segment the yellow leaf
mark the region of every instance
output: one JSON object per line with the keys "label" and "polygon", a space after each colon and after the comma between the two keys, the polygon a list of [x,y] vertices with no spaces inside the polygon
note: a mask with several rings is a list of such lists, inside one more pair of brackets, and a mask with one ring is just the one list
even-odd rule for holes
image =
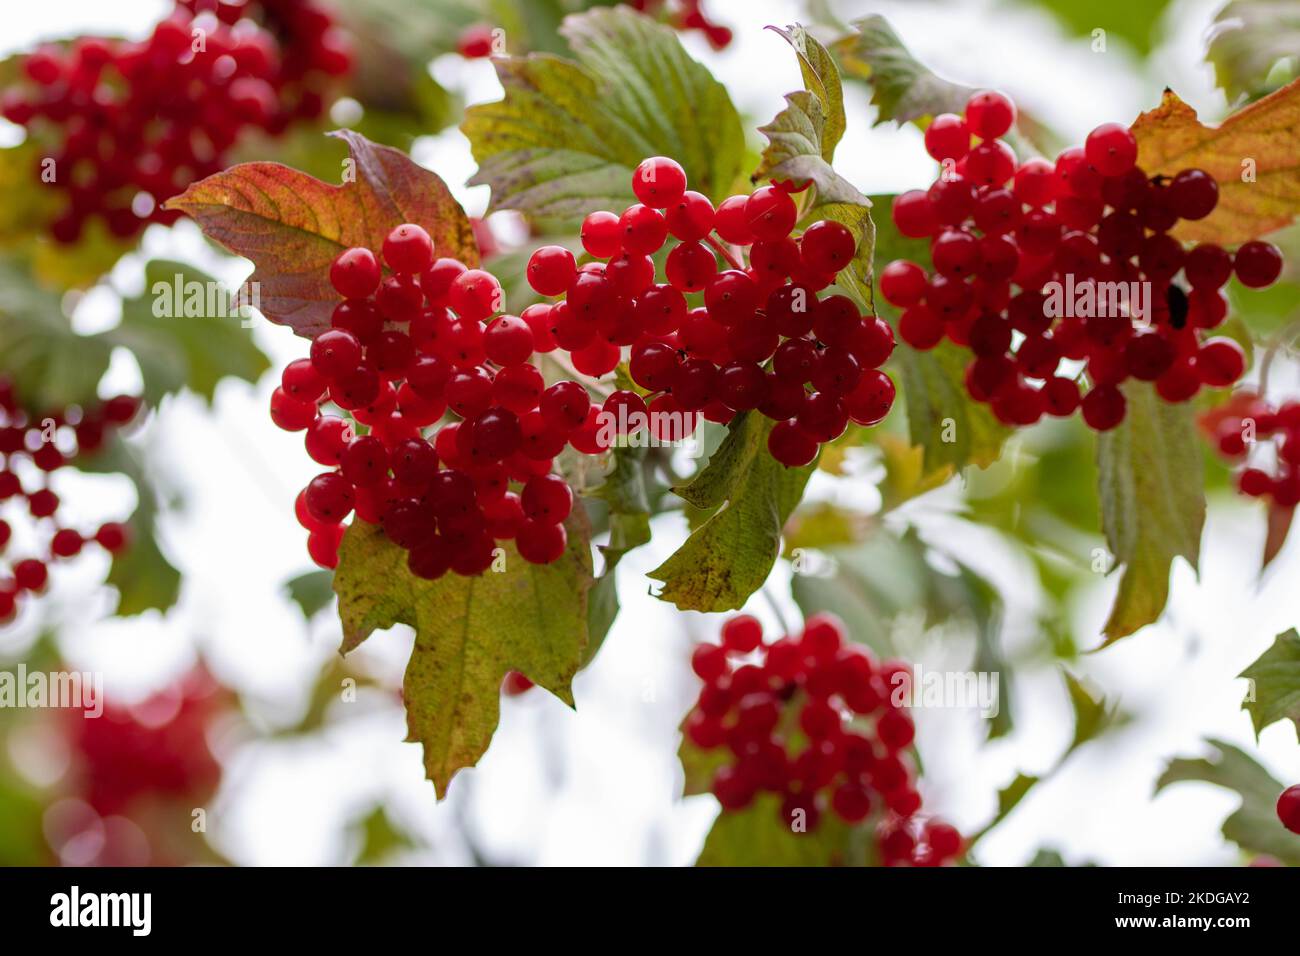
{"label": "yellow leaf", "polygon": [[1204,220],[1180,222],[1173,232],[1180,239],[1234,245],[1266,234],[1289,224],[1300,211],[1300,157],[1295,136],[1300,125],[1300,81],[1295,81],[1226,118],[1217,128],[1201,124],[1194,110],[1168,89],[1159,107],[1140,115],[1131,128],[1139,143],[1138,163],[1148,174],[1172,176],[1187,168],[1200,168],[1214,177],[1220,186],[1219,204]]}

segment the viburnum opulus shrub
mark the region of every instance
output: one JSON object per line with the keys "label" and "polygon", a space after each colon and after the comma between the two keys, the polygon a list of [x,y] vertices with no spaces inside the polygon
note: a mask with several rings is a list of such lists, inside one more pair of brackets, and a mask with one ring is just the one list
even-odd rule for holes
{"label": "viburnum opulus shrub", "polygon": [[74,467],[97,454],[109,433],[126,425],[136,418],[142,405],[138,397],[118,395],[98,405],[28,412],[10,384],[0,379],[0,566],[6,573],[0,576],[0,627],[12,621],[25,601],[38,596],[46,589],[52,564],[75,559],[87,545],[97,546],[114,555],[129,545],[129,531],[125,524],[111,520],[92,527],[77,527],[60,517],[60,496],[50,487],[52,478],[62,469]]}
{"label": "viburnum opulus shrub", "polygon": [[938,866],[955,859],[961,853],[962,839],[956,828],[922,813],[922,799],[916,788],[916,769],[909,754],[916,730],[903,702],[910,699],[910,670],[903,661],[877,661],[865,647],[850,642],[842,621],[829,614],[814,614],[799,633],[765,643],[761,623],[749,614],[732,617],[723,624],[720,644],[697,644],[690,663],[703,684],[683,727],[686,738],[699,750],[726,752],[710,783],[724,813],[743,812],[764,791],[780,798],[779,820],[797,832],[813,832],[828,812],[853,827],[875,820],[876,853],[884,865]]}
{"label": "viburnum opulus shrub", "polygon": [[102,217],[112,235],[129,239],[151,222],[174,223],[181,214],[164,209],[162,203],[198,179],[225,168],[231,150],[252,130],[281,135],[294,120],[318,118],[325,106],[324,84],[351,68],[351,47],[325,7],[308,0],[258,0],[248,3],[178,0],[175,10],[140,41],[84,36],[67,45],[45,45],[23,58],[24,82],[4,90],[0,111],[50,151],[31,172],[34,188],[58,188],[67,198],[62,212],[48,224],[50,234],[61,243],[75,243],[90,218]]}
{"label": "viburnum opulus shrub", "polygon": [[[494,275],[438,253],[427,231],[416,222],[398,225],[377,251],[357,246],[341,252],[330,266],[329,280],[341,299],[331,314],[331,326],[314,337],[309,358],[289,364],[271,401],[272,419],[283,429],[305,432],[308,455],[333,469],[314,478],[299,497],[296,514],[309,533],[308,552],[321,566],[334,567],[345,519],[354,511],[410,553],[409,570],[423,578],[487,572],[498,541],[514,539],[523,559],[545,565],[564,554],[573,493],[551,465],[567,446],[584,455],[600,454],[621,437],[645,428],[660,442],[680,442],[696,430],[699,415],[724,425],[738,413],[756,411],[777,422],[767,439],[770,454],[787,467],[810,464],[821,444],[841,436],[849,423],[877,425],[891,408],[896,390],[881,366],[895,345],[885,321],[862,315],[847,296],[821,294],[856,256],[856,240],[846,227],[828,219],[811,223],[795,238],[798,210],[787,189],[773,184],[719,204],[687,188],[686,172],[672,159],[654,156],[638,165],[631,182],[639,201],[620,212],[592,212],[583,221],[580,240],[590,259],[581,265],[564,245],[542,245],[527,261],[527,282],[549,300],[506,315],[503,290]],[[574,372],[591,382],[612,372],[626,357],[630,379],[643,390],[616,389],[596,405],[584,381],[565,379],[548,385],[532,356],[561,352]],[[660,277],[653,256],[674,238]],[[320,413],[325,401],[344,414]]]}
{"label": "viburnum opulus shrub", "polygon": [[930,239],[930,269],[906,259],[889,263],[879,277],[882,295],[900,309],[899,334],[910,347],[929,350],[945,338],[973,353],[964,382],[972,399],[988,403],[999,420],[1009,425],[1031,425],[1045,415],[1064,417],[1079,411],[1090,428],[1105,432],[1124,420],[1126,401],[1119,386],[1129,378],[1153,383],[1162,400],[1184,403],[1204,387],[1231,387],[1245,372],[1244,350],[1232,338],[1212,333],[1226,318],[1229,304],[1222,289],[1232,275],[1250,289],[1268,286],[1281,274],[1282,258],[1277,246],[1261,241],[1245,242],[1233,254],[1208,241],[1188,248],[1169,232],[1182,220],[1202,220],[1214,210],[1220,193],[1216,180],[1202,169],[1187,168],[1171,178],[1149,175],[1137,165],[1138,142],[1128,127],[1106,123],[1091,132],[1083,147],[1069,147],[1053,161],[1033,156],[1020,162],[1003,138],[1015,123],[1015,106],[1004,94],[988,90],[971,96],[963,116],[947,113],[937,116],[924,133],[927,152],[943,166],[932,187],[900,194],[892,205],[893,222],[905,236]]}
{"label": "viburnum opulus shrub", "polygon": [[[617,612],[614,566],[665,524],[651,518],[680,506],[689,534],[651,575],[658,597],[686,611],[737,611],[766,583],[792,532],[818,509],[840,518],[837,501],[803,502],[807,488],[865,480],[845,462],[877,452],[887,472],[886,507],[999,457],[1011,428],[1077,412],[1094,430],[1100,523],[1119,582],[1104,637],[1117,641],[1160,617],[1176,557],[1197,563],[1205,491],[1190,399],[1216,400],[1248,370],[1247,335],[1226,318],[1225,282],[1259,288],[1276,279],[1281,257],[1262,237],[1290,222],[1297,202],[1262,203],[1234,178],[1244,143],[1262,146],[1261,177],[1290,168],[1276,135],[1296,109],[1292,92],[1259,100],[1212,131],[1173,95],[1129,127],[1109,123],[1054,161],[1037,159],[1007,97],[964,89],[927,73],[878,17],[826,47],[799,25],[775,32],[792,47],[803,83],[765,127],[760,156],[727,92],[669,28],[618,4],[564,19],[557,55],[525,56],[483,29],[462,44],[465,55],[491,55],[503,98],[467,108],[463,128],[494,212],[517,214],[528,228],[490,252],[442,180],[398,150],[340,130],[351,151],[338,184],[269,162],[240,164],[194,184],[168,206],[192,215],[211,239],[253,261],[265,315],[306,340],[270,401],[273,422],[301,435],[319,471],[296,502],[312,558],[333,571],[345,652],[399,622],[417,631],[402,690],[409,730],[439,795],[487,750],[506,695],[537,685],[573,704],[572,678],[593,659]],[[971,857],[967,839],[933,816],[919,777],[910,712],[888,692],[907,667],[867,653],[796,579],[804,626],[770,643],[747,617],[693,659],[704,685],[683,730],[687,792],[712,791],[723,806],[700,859],[733,863],[749,849],[817,863],[847,860],[850,842],[879,862],[926,866]],[[833,164],[848,126],[840,68],[871,85],[879,120],[916,121],[941,169],[933,189],[870,200]],[[1067,674],[1079,745],[1101,731],[1110,710]],[[990,655],[997,618],[973,584],[959,591]],[[645,444],[708,444],[709,459],[683,475],[673,454],[649,455]],[[850,512],[827,536],[860,544],[874,515]],[[876,428],[892,411],[898,381],[908,438]],[[1137,291],[1117,307],[1095,308],[1102,286]]]}

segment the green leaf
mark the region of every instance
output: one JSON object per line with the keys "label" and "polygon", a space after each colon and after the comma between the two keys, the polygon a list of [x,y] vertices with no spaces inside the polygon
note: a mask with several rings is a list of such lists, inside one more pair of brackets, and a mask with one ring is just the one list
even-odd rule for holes
{"label": "green leaf", "polygon": [[1104,29],[1109,44],[1111,35],[1118,36],[1131,45],[1139,55],[1145,56],[1150,53],[1159,38],[1157,29],[1170,0],[1144,0],[1138,3],[1127,0],[1093,0],[1085,5],[1072,0],[1020,0],[1023,5],[1041,7],[1053,14],[1070,33],[1091,42],[1097,29]]}
{"label": "green leaf", "polygon": [[345,534],[334,581],[343,629],[343,654],[358,647],[373,631],[404,623],[416,629],[415,643],[404,677],[403,690],[410,741],[423,743],[426,774],[442,797],[455,772],[475,764],[486,750],[499,719],[499,684],[509,671],[518,670],[572,706],[571,682],[581,663],[588,636],[588,595],[593,583],[589,537],[584,514],[578,508],[568,521],[569,548],[560,561],[542,566],[526,563],[510,545],[503,546],[504,568],[468,578],[449,573],[435,582],[415,578],[406,567],[407,553],[392,543],[378,528],[357,520]]}
{"label": "green leaf", "polygon": [[817,156],[829,165],[846,126],[842,87],[839,70],[829,52],[798,23],[784,30],[768,27],[787,41],[797,54],[805,89],[785,96],[789,106],[768,126],[760,129],[771,142],[764,151],[759,169],[754,175],[755,179],[771,176],[769,171],[792,156]]}
{"label": "green leaf", "polygon": [[1223,89],[1230,102],[1244,97],[1253,99],[1271,92],[1296,77],[1300,47],[1300,8],[1295,3],[1276,0],[1233,0],[1220,10],[1210,31],[1207,59],[1214,67],[1216,85]]}
{"label": "green leaf", "polygon": [[78,464],[80,470],[95,473],[119,473],[131,480],[136,488],[138,503],[135,511],[126,522],[130,530],[128,546],[114,556],[105,583],[119,591],[119,601],[114,613],[118,616],[134,616],[153,609],[163,613],[174,606],[179,596],[181,580],[180,573],[162,553],[157,540],[157,520],[159,509],[159,495],[148,468],[134,448],[116,435],[109,439],[101,450]]}
{"label": "green leaf", "polygon": [[1075,729],[1071,744],[1066,753],[1067,756],[1083,744],[1101,735],[1110,725],[1115,715],[1114,709],[1104,697],[1094,695],[1075,677],[1069,671],[1063,671],[1074,715]]}
{"label": "green leaf", "polygon": [[904,122],[925,119],[945,112],[962,113],[966,102],[974,90],[939,77],[914,58],[884,17],[874,15],[852,22],[857,32],[840,39],[833,46],[847,75],[869,82],[873,91],[872,102],[878,109],[876,123],[888,121]]}
{"label": "green leaf", "polygon": [[986,405],[974,401],[964,387],[966,356],[957,346],[945,341],[935,348],[924,352],[905,347],[895,351],[894,361],[899,370],[911,442],[923,448],[925,470],[930,473],[947,468],[957,472],[970,463],[982,468],[997,460],[1011,431],[996,419]]}
{"label": "green leaf", "polygon": [[1293,628],[1276,636],[1275,643],[1238,676],[1251,680],[1251,692],[1244,701],[1243,708],[1249,711],[1257,737],[1264,727],[1278,720],[1290,719],[1300,734],[1300,634]]}
{"label": "green leaf", "polygon": [[846,127],[840,74],[829,52],[797,24],[785,31],[771,28],[788,41],[797,53],[806,89],[786,95],[787,107],[760,130],[770,141],[752,178],[755,182],[763,178],[811,182],[814,193],[805,218],[828,219],[841,223],[853,234],[857,247],[853,262],[840,274],[842,285],[855,295],[861,307],[868,307],[872,300],[871,281],[876,230],[870,213],[871,201],[830,166],[834,150]]}
{"label": "green leaf", "polygon": [[795,833],[782,819],[780,798],[771,794],[761,794],[749,808],[736,812],[723,811],[714,822],[697,862],[697,866],[757,867],[767,866],[818,867],[833,865],[865,864],[869,833],[857,834],[831,813],[824,813],[817,828],[809,833]]}
{"label": "green leaf", "polygon": [[[211,402],[218,382],[227,376],[253,382],[270,366],[239,317],[218,306],[216,315],[207,314],[211,289],[224,299],[229,298],[214,279],[183,264],[155,259],[145,265],[145,288],[140,296],[123,302],[120,324],[91,336],[75,332],[58,296],[36,283],[29,272],[13,260],[0,260],[0,355],[0,368],[11,378],[24,402],[33,409],[59,408],[70,404],[86,405],[97,399],[97,388],[115,348],[124,346],[133,353],[141,369],[144,399],[155,407],[164,396],[188,388]],[[182,296],[194,290],[201,305],[192,311],[172,300],[177,281]],[[167,315],[154,315],[155,308]]]}
{"label": "green leaf", "polygon": [[354,823],[353,829],[359,839],[360,849],[354,865],[382,865],[389,862],[394,855],[414,848],[415,844],[409,835],[393,821],[383,804],[375,806],[363,817]]}
{"label": "green leaf", "polygon": [[325,570],[317,570],[303,573],[286,581],[284,587],[290,599],[298,605],[306,619],[310,619],[333,602],[334,597],[333,588],[333,573]]}
{"label": "green leaf", "polygon": [[1104,629],[1107,644],[1131,634],[1160,617],[1167,601],[1171,563],[1180,556],[1197,568],[1205,509],[1202,457],[1189,404],[1169,404],[1158,397],[1150,384],[1133,381],[1123,387],[1128,409],[1120,425],[1099,435],[1097,446],[1098,476],[1103,532],[1117,563],[1124,566],[1117,597]]}
{"label": "green leaf", "polygon": [[1242,799],[1241,805],[1225,821],[1222,828],[1223,835],[1246,851],[1267,854],[1291,866],[1300,866],[1300,835],[1292,834],[1283,828],[1276,814],[1276,800],[1285,787],[1245,752],[1225,741],[1209,738],[1208,743],[1219,752],[1210,758],[1181,758],[1173,760],[1157,782],[1155,789],[1156,794],[1171,784],[1192,781],[1210,783],[1236,792]]}
{"label": "green leaf", "polygon": [[691,534],[684,544],[648,576],[665,584],[657,596],[683,610],[722,611],[739,608],[765,582],[778,556],[782,528],[800,499],[816,463],[800,468],[787,468],[773,459],[766,447],[773,422],[756,413],[744,413],[733,419],[723,444],[690,483],[672,490],[696,509],[719,509]]}
{"label": "green leaf", "polygon": [[0,259],[0,371],[11,380],[22,403],[29,411],[38,412],[74,405],[87,405],[97,399],[97,386],[107,369],[111,353],[111,344],[101,337],[81,336],[74,332],[58,296],[35,281],[29,269],[11,258]]}
{"label": "green leaf", "polygon": [[1007,786],[1000,789],[998,793],[998,809],[991,826],[1007,817],[1039,781],[1041,777],[1019,773]]}
{"label": "green leaf", "polygon": [[207,304],[197,313],[186,308],[179,314],[166,314],[184,302],[175,299],[197,293],[211,300],[210,290],[217,289],[217,294],[228,302],[231,297],[212,278],[182,263],[153,259],[145,266],[145,289],[141,296],[123,301],[121,325],[102,334],[112,344],[128,347],[138,359],[144,380],[144,398],[155,406],[164,395],[187,388],[212,403],[218,382],[230,376],[253,384],[271,365],[254,341],[251,329],[244,327],[244,319],[219,302],[215,314],[209,314]]}
{"label": "green leaf", "polygon": [[632,169],[644,158],[660,154],[676,159],[685,169],[692,187],[717,201],[726,196],[740,173],[744,155],[744,137],[740,119],[725,88],[700,64],[688,56],[674,30],[626,8],[594,10],[567,18],[561,30],[577,56],[577,62],[545,54],[495,58],[494,63],[505,94],[501,101],[470,107],[462,125],[480,169],[470,183],[491,186],[491,210],[516,209],[540,220],[572,225],[594,209],[618,209],[634,200],[631,190]]}
{"label": "green leaf", "polygon": [[683,796],[691,796],[710,792],[713,779],[718,769],[731,762],[732,755],[729,749],[724,746],[704,750],[694,745],[683,732],[678,754],[684,775]]}

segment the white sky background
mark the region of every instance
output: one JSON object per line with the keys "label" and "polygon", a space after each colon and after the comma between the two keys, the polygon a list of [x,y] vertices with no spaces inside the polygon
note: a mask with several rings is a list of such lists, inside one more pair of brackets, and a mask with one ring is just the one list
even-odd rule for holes
{"label": "white sky background", "polygon": [[[440,806],[422,775],[418,745],[405,744],[401,711],[390,701],[371,698],[335,708],[339,719],[319,737],[291,742],[253,741],[237,727],[218,739],[227,775],[209,818],[212,841],[233,860],[249,864],[326,864],[349,859],[342,824],[379,800],[426,846],[406,862],[468,863],[463,827],[493,862],[556,864],[685,864],[693,860],[717,808],[710,796],[681,801],[676,728],[697,686],[687,667],[690,641],[716,632],[723,616],[683,615],[648,596],[645,574],[684,540],[684,526],[671,517],[657,523],[655,542],[626,558],[619,570],[623,611],[598,658],[575,682],[576,714],[540,690],[503,703],[502,725],[479,768],[461,773]],[[1203,737],[1220,736],[1248,748],[1286,782],[1300,781],[1300,751],[1289,725],[1273,725],[1256,752],[1236,675],[1297,619],[1286,581],[1300,572],[1300,555],[1293,540],[1261,587],[1254,578],[1263,535],[1263,513],[1245,502],[1219,501],[1210,508],[1199,580],[1180,566],[1165,620],[1074,668],[1137,717],[1130,726],[1083,750],[980,846],[979,861],[991,865],[1023,864],[1041,846],[1060,848],[1067,860],[1122,864],[1233,864],[1238,855],[1217,833],[1236,798],[1204,784],[1182,784],[1152,800],[1153,783],[1170,757],[1195,754]],[[328,614],[309,627],[279,585],[310,566],[292,508],[294,494],[316,470],[297,437],[275,429],[265,411],[275,373],[255,387],[229,381],[219,390],[214,414],[190,396],[169,402],[139,436],[163,476],[187,501],[187,509],[163,527],[164,546],[185,575],[181,603],[165,617],[105,618],[106,598],[85,599],[104,567],[93,559],[55,573],[62,648],[74,667],[104,671],[109,693],[143,694],[188,666],[200,648],[222,679],[244,691],[253,723],[268,729],[294,720],[318,671],[335,651],[338,626]],[[1225,107],[1202,60],[1204,32],[1218,6],[1214,0],[1175,2],[1167,19],[1168,39],[1143,73],[1116,38],[1100,56],[1035,9],[985,2],[913,3],[835,3],[840,18],[883,12],[919,58],[955,81],[1001,88],[1077,143],[1099,121],[1131,119],[1168,85],[1209,117]],[[918,713],[927,808],[972,831],[994,812],[996,790],[1018,771],[1043,772],[1068,742],[1072,723],[1055,668],[1019,675],[1015,734],[983,748],[977,718],[931,711]],[[770,0],[715,3],[711,11],[737,31],[733,47],[718,55],[692,35],[685,42],[726,83],[742,114],[766,123],[800,79],[784,41],[760,27],[802,18],[800,4]],[[837,152],[837,168],[865,192],[891,192],[928,184],[934,173],[915,129],[871,128],[866,93],[848,86],[849,129]],[[142,35],[167,3],[65,2],[7,8],[0,54],[28,48],[36,39],[97,31]],[[956,500],[951,488],[908,506],[904,514],[992,575],[1009,598],[1008,641],[1023,646],[1035,596],[1025,593],[1025,574],[984,531],[958,526],[949,515]],[[483,211],[487,189],[459,187],[474,169],[465,138],[453,130],[417,143],[415,158],[442,174],[472,214]],[[170,232],[154,226],[146,236],[147,254],[186,259],[237,284],[249,267],[215,255],[187,223]],[[462,87],[471,103],[497,99],[500,91],[488,62],[434,64],[438,79]],[[410,645],[410,636],[397,632],[374,636],[358,654],[366,667],[397,679]],[[59,486],[61,493],[81,486],[88,514],[126,514],[131,499],[118,483],[82,480]],[[1093,645],[1115,584],[1099,582],[1077,609],[1077,633],[1083,646]],[[926,668],[968,667],[968,650],[912,638],[911,655]],[[278,368],[307,350],[288,330],[263,326],[254,332]],[[16,656],[34,635],[32,615],[0,637],[0,659]],[[111,295],[83,303],[75,318],[88,330],[113,319]],[[770,584],[794,621],[784,565]],[[124,290],[141,281],[137,261],[114,273]],[[770,608],[757,597],[750,611],[773,624]],[[112,371],[119,383],[131,383],[128,361]],[[868,490],[840,491],[870,502]]]}

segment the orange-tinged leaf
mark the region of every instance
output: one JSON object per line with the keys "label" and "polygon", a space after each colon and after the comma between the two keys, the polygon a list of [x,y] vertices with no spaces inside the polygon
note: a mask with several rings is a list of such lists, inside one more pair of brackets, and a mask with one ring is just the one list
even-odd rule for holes
{"label": "orange-tinged leaf", "polygon": [[[1230,116],[1215,128],[1202,124],[1194,110],[1168,89],[1159,107],[1139,115],[1132,128],[1139,145],[1138,163],[1148,174],[1172,176],[1187,168],[1201,168],[1213,176],[1221,186],[1218,207],[1202,221],[1181,221],[1173,232],[1180,239],[1234,245],[1266,234],[1289,224],[1300,212],[1300,153],[1296,149],[1296,131],[1300,126],[1300,81],[1293,82]],[[1253,182],[1243,176],[1253,162]]]}
{"label": "orange-tinged leaf", "polygon": [[1285,543],[1293,521],[1295,511],[1295,507],[1285,507],[1270,502],[1268,509],[1266,539],[1263,553],[1262,568],[1267,568],[1280,552]]}
{"label": "orange-tinged leaf", "polygon": [[388,231],[406,221],[422,225],[434,239],[436,255],[455,257],[470,266],[478,265],[478,250],[469,220],[442,180],[397,149],[376,144],[349,129],[332,133],[347,142],[354,175],[341,185],[332,185],[278,163],[258,162],[237,165],[199,181],[165,204],[193,216],[209,239],[254,262],[260,310],[272,321],[292,327],[298,334],[310,337],[329,326],[331,312],[340,299],[328,281],[329,265],[341,250],[361,244],[378,252]]}

